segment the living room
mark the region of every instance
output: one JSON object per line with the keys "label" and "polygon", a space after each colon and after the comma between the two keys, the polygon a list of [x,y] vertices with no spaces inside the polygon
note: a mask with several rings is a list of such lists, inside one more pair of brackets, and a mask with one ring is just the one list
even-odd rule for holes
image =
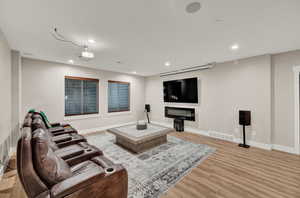
{"label": "living room", "polygon": [[18,2],[14,0],[0,0],[0,83],[2,94],[0,101],[1,116],[0,125],[0,197],[101,197],[105,198],[126,197],[130,198],[151,197],[298,197],[300,193],[300,138],[299,119],[300,29],[298,25],[300,2],[295,0],[274,2],[270,0],[256,1],[243,1],[231,0],[226,2],[212,1],[142,1],[126,2],[118,1],[106,2],[92,1],[88,4],[78,1],[34,1]]}

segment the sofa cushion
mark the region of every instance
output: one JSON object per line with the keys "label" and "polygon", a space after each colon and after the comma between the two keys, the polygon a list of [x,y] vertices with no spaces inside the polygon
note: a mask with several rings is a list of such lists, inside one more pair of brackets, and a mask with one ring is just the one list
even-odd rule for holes
{"label": "sofa cushion", "polygon": [[54,151],[58,149],[59,149],[59,148],[56,143],[52,140],[52,136],[48,133],[50,132],[48,132],[43,129],[39,128],[34,131],[33,132],[33,136],[35,136],[35,134],[39,134],[37,135],[41,134],[45,140],[48,146]]}
{"label": "sofa cushion", "polygon": [[47,128],[44,123],[42,119],[37,117],[34,117],[32,123],[32,130],[35,131],[37,129],[41,128],[45,130],[47,130]]}
{"label": "sofa cushion", "polygon": [[50,186],[52,186],[72,176],[72,172],[71,172],[70,168],[65,161],[58,157],[54,152],[48,145],[48,138],[46,134],[43,130],[39,130],[41,131],[36,131],[33,136],[33,146],[34,154],[33,159],[36,171],[37,171],[42,180]]}
{"label": "sofa cushion", "polygon": [[33,113],[32,117],[33,119],[38,118],[42,119],[41,115],[37,112]]}
{"label": "sofa cushion", "polygon": [[31,127],[32,123],[32,121],[31,117],[27,117],[24,119],[23,126],[24,127]]}

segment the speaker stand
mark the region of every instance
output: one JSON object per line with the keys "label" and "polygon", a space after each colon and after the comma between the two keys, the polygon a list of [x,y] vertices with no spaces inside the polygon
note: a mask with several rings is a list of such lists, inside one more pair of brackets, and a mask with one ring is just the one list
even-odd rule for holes
{"label": "speaker stand", "polygon": [[150,119],[149,118],[148,111],[146,109],[146,114],[149,125],[150,123]]}
{"label": "speaker stand", "polygon": [[245,129],[245,125],[243,125],[243,143],[242,143],[237,146],[245,148],[249,148],[250,146],[246,144],[246,138]]}

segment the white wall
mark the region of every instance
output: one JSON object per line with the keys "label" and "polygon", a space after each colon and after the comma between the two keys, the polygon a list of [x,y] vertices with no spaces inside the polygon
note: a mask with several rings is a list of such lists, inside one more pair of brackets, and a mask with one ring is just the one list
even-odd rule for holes
{"label": "white wall", "polygon": [[11,55],[10,48],[6,39],[5,38],[4,34],[3,34],[0,29],[0,88],[1,92],[0,103],[0,111],[1,109],[0,118],[0,144],[2,144],[9,136],[11,132]]}
{"label": "white wall", "polygon": [[[11,78],[12,84],[11,83],[12,88],[11,90],[12,100],[12,120],[11,118],[12,134],[17,138],[13,141],[16,141],[18,136],[20,135],[20,128],[24,118],[21,117],[21,67],[21,57],[20,52],[16,51],[12,51],[11,54]],[[18,142],[14,142],[15,145]]]}
{"label": "white wall", "polygon": [[294,101],[295,97],[294,92],[294,79],[293,66],[300,66],[300,50],[289,52],[279,54],[272,56],[272,60],[273,80],[274,85],[273,88],[273,105],[274,111],[273,122],[273,130],[272,139],[274,144],[279,145],[294,147]]}
{"label": "white wall", "polygon": [[12,107],[11,103],[12,93],[11,89],[12,85],[11,70],[11,53],[10,48],[6,39],[0,28],[0,88],[1,92],[0,99],[0,111],[1,109],[0,118],[0,163],[1,161],[0,168],[0,180],[4,172],[5,167],[3,166],[8,163],[10,151],[12,146],[14,146],[13,142],[15,139],[12,135]]}
{"label": "white wall", "polygon": [[[99,78],[99,94],[100,114],[87,119],[65,120],[79,130],[93,129],[135,121],[138,119],[144,119],[143,114],[145,101],[144,88],[144,78],[137,76],[92,69],[87,68],[37,60],[22,58],[22,115],[24,116],[27,111],[32,108],[40,109],[45,111],[51,121],[64,121],[64,76],[74,76],[92,78]],[[113,80],[130,82],[130,103],[131,111],[129,112],[115,113],[107,113],[107,80]]]}
{"label": "white wall", "polygon": [[269,55],[265,55],[241,60],[238,63],[230,62],[219,64],[211,70],[207,70],[176,75],[171,77],[164,77],[154,76],[146,79],[146,103],[150,104],[152,109],[151,118],[155,121],[172,123],[172,119],[164,118],[164,106],[169,104],[163,104],[163,91],[162,82],[166,80],[177,79],[192,77],[198,77],[199,81],[199,105],[182,104],[179,106],[194,106],[196,109],[196,122],[191,122],[187,121],[186,125],[202,130],[215,131],[231,135],[237,138],[240,137],[240,127],[238,124],[238,109],[248,109],[252,111],[252,127],[248,130],[249,138],[254,141],[267,144],[271,143],[271,65],[270,63],[271,59]]}
{"label": "white wall", "polygon": [[[102,127],[134,121],[139,117],[143,117],[144,102],[151,104],[151,120],[172,124],[172,119],[164,118],[164,106],[169,104],[163,104],[162,81],[167,80],[191,77],[199,77],[199,105],[182,104],[178,106],[194,106],[196,110],[196,122],[187,121],[185,125],[201,130],[218,131],[238,138],[241,134],[241,128],[238,124],[238,109],[248,109],[252,110],[253,125],[248,130],[248,139],[259,143],[279,145],[290,148],[294,147],[294,97],[293,66],[300,65],[300,50],[273,55],[266,55],[249,58],[237,61],[218,64],[214,69],[162,78],[155,76],[144,78],[134,76],[55,63],[26,59],[22,60],[23,67],[22,76],[23,91],[22,117],[29,108],[44,109],[52,121],[64,121],[64,76],[69,75],[100,78],[100,116],[88,119],[68,121],[79,129],[85,129]],[[107,97],[106,84],[107,80],[130,81],[132,86],[131,99],[132,113],[110,115],[106,113],[107,107]]]}

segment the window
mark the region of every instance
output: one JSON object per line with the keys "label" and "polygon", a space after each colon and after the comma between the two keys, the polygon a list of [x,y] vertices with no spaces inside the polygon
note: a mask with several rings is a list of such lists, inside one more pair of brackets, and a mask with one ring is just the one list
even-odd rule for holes
{"label": "window", "polygon": [[116,112],[129,111],[130,109],[130,83],[126,82],[112,81],[108,81],[108,112]]}
{"label": "window", "polygon": [[99,80],[97,79],[84,78],[76,77],[65,76],[65,116],[81,115],[90,114],[95,114],[99,113],[99,107],[98,100],[99,96],[98,94]]}

